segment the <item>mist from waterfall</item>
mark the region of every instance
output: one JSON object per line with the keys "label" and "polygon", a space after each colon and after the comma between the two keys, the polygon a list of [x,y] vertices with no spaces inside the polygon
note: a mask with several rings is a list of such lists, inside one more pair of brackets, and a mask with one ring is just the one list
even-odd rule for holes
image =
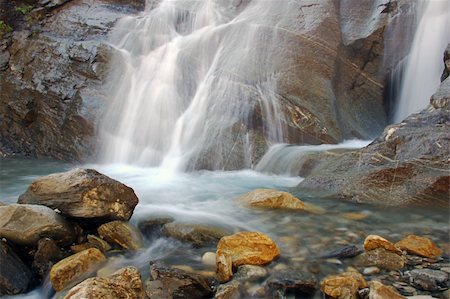
{"label": "mist from waterfall", "polygon": [[115,27],[110,41],[114,49],[113,68],[108,87],[112,103],[101,127],[101,158],[103,162],[134,164],[184,170],[193,168],[207,160],[211,164],[205,168],[220,169],[226,167],[228,156],[234,150],[244,151],[245,161],[241,161],[241,168],[248,168],[252,166],[251,154],[254,136],[251,131],[254,113],[259,113],[264,120],[262,125],[263,139],[269,143],[283,142],[283,129],[279,118],[280,109],[275,87],[274,68],[278,60],[276,48],[282,47],[282,42],[278,37],[278,27],[286,18],[294,19],[290,12],[290,5],[281,5],[276,1],[219,0],[212,1],[178,0],[163,0],[154,8],[148,1],[146,10],[139,15],[122,18]]}
{"label": "mist from waterfall", "polygon": [[435,92],[439,85],[443,67],[442,59],[444,51],[450,40],[450,1],[446,0],[423,0],[418,3],[418,12],[421,16],[414,38],[413,44],[407,59],[398,100],[396,106],[394,120],[396,122],[400,122],[410,114],[418,112],[426,107],[429,103],[431,95]]}

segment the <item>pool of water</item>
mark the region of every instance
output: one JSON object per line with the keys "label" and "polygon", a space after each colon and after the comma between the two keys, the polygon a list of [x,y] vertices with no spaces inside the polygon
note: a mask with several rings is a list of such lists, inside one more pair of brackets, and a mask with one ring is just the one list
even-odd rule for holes
{"label": "pool of water", "polygon": [[[282,255],[278,261],[269,265],[268,269],[284,264],[308,271],[313,268],[319,279],[329,274],[334,274],[352,264],[317,259],[320,254],[346,245],[361,244],[368,234],[378,234],[396,242],[408,234],[417,234],[429,237],[442,247],[449,242],[449,218],[448,211],[429,209],[386,208],[352,203],[336,200],[316,198],[296,193],[293,188],[301,181],[301,177],[292,177],[268,175],[249,170],[226,172],[217,172],[203,171],[188,173],[179,173],[157,168],[143,168],[124,165],[74,165],[48,160],[31,160],[15,158],[0,160],[0,201],[7,203],[15,203],[19,195],[25,191],[30,182],[39,176],[78,167],[86,167],[93,168],[132,187],[139,198],[139,202],[130,221],[136,224],[143,220],[161,216],[170,216],[179,222],[195,223],[218,226],[234,231],[250,230],[264,232],[273,238],[281,248]],[[207,248],[195,249],[187,244],[164,238],[146,240],[146,248],[133,255],[113,257],[106,267],[116,269],[126,265],[134,265],[141,269],[144,277],[148,275],[149,260],[162,259],[173,265],[182,265],[205,271],[215,271],[201,264],[201,255],[207,251],[215,251],[215,248]],[[304,201],[324,208],[326,212],[322,214],[312,214],[299,212],[256,210],[245,208],[235,200],[239,195],[257,188],[273,188],[292,192]],[[49,298],[53,296],[48,281],[42,288],[27,295],[16,296],[15,298]],[[365,219],[353,220],[346,213],[354,213],[365,214]]]}

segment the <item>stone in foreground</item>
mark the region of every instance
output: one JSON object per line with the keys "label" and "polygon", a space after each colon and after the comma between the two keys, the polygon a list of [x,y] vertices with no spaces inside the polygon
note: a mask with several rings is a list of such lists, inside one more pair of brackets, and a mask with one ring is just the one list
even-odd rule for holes
{"label": "stone in foreground", "polygon": [[416,255],[429,258],[435,258],[439,257],[442,253],[442,251],[434,242],[427,238],[414,235],[408,235],[407,237],[400,241],[396,243],[396,246],[401,249],[404,250],[410,254]]}
{"label": "stone in foreground", "polygon": [[0,240],[0,296],[7,295],[13,295],[25,292],[26,291],[32,275],[30,270],[27,267],[5,241]]}
{"label": "stone in foreground", "polygon": [[75,233],[71,225],[60,215],[48,207],[37,205],[25,205],[14,204],[0,207],[0,237],[5,238],[11,242],[20,245],[29,245],[33,246],[37,244],[40,239],[47,237],[52,239],[58,243],[64,244],[68,244],[75,239]]}
{"label": "stone in foreground", "polygon": [[[280,255],[280,252],[275,242],[266,235],[258,232],[241,232],[230,236],[223,237],[218,244],[216,254],[216,264],[218,277],[222,282],[226,282],[231,278],[232,274],[230,270],[232,266],[236,267],[242,265],[264,265],[269,263]],[[230,261],[232,265],[229,265]]]}
{"label": "stone in foreground", "polygon": [[436,270],[430,269],[415,269],[410,271],[409,275],[410,279],[410,283],[417,288],[422,290],[431,291],[436,291],[448,289],[450,286],[449,274],[443,271]]}
{"label": "stone in foreground", "polygon": [[58,209],[64,215],[68,217],[99,220],[105,222],[113,220],[129,220],[138,201],[133,189],[92,169],[75,169],[67,172],[54,174],[42,177],[33,182],[28,188],[26,192],[20,196],[19,203],[26,204],[38,204],[47,206],[53,209]]}
{"label": "stone in foreground", "polygon": [[273,293],[277,292],[285,296],[289,293],[290,294],[295,294],[295,298],[307,298],[312,297],[318,288],[318,282],[314,276],[308,273],[293,269],[287,269],[275,273],[269,277],[266,283],[266,288],[269,293]]}
{"label": "stone in foreground", "polygon": [[398,293],[394,288],[384,285],[381,283],[377,281],[371,281],[369,284],[370,288],[369,297],[369,299],[406,299],[406,298]]}
{"label": "stone in foreground", "polygon": [[373,250],[364,252],[355,258],[355,264],[360,266],[367,267],[374,266],[378,267],[382,269],[394,270],[398,270],[402,269],[405,265],[405,259],[397,254],[387,250],[383,248],[378,248]]}
{"label": "stone in foreground", "polygon": [[77,285],[70,290],[64,298],[65,299],[92,299],[115,298],[140,299],[144,298],[144,291],[140,273],[138,269],[134,267],[127,267],[122,269],[121,269],[107,277],[100,277],[90,278]]}
{"label": "stone in foreground", "polygon": [[367,283],[361,274],[357,272],[349,271],[338,275],[334,275],[328,276],[321,282],[321,288],[322,292],[329,296],[333,298],[340,299],[358,299],[358,290],[368,287]]}
{"label": "stone in foreground", "polygon": [[64,257],[63,253],[59,247],[58,247],[54,241],[48,238],[44,238],[38,241],[38,247],[34,255],[34,259],[32,265],[33,268],[37,273],[40,277],[45,278],[52,266],[58,262]]}
{"label": "stone in foreground", "polygon": [[137,250],[143,247],[143,239],[138,229],[131,225],[130,223],[122,221],[111,221],[113,222],[106,223],[102,225],[98,228],[98,232],[101,237],[105,240],[111,244],[118,244],[123,248],[129,250]]}
{"label": "stone in foreground", "polygon": [[100,264],[106,260],[105,256],[98,249],[94,248],[90,248],[68,257],[62,260],[53,266],[50,272],[50,280],[53,287],[56,291],[60,291],[92,271]]}
{"label": "stone in foreground", "polygon": [[379,248],[383,248],[388,251],[395,253],[399,255],[402,255],[402,251],[394,245],[394,244],[382,237],[377,235],[370,235],[368,236],[367,236],[364,242],[364,249],[367,251],[373,250]]}
{"label": "stone in foreground", "polygon": [[212,287],[212,281],[205,277],[194,273],[190,273],[186,271],[169,267],[159,263],[151,263],[150,270],[150,279],[146,284],[146,294],[149,298],[168,299],[192,299],[211,298],[213,294]]}

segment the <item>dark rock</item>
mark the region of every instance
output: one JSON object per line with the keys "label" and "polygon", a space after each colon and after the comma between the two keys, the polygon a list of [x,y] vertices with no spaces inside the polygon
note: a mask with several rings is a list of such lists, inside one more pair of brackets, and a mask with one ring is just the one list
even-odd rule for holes
{"label": "dark rock", "polygon": [[28,188],[26,192],[19,197],[19,203],[24,204],[38,204],[47,206],[53,209],[58,209],[65,216],[76,218],[82,218],[83,221],[90,220],[105,222],[112,220],[129,220],[138,201],[138,199],[133,190],[125,185],[106,176],[92,169],[75,169],[68,172],[54,174],[42,177],[34,181]]}
{"label": "dark rock", "polygon": [[437,270],[427,269],[415,269],[409,272],[410,279],[410,283],[417,288],[422,290],[431,291],[435,291],[448,289],[450,287],[449,274],[445,272]]}
{"label": "dark rock", "polygon": [[191,273],[178,269],[171,268],[162,264],[152,262],[150,266],[150,278],[146,284],[146,293],[149,298],[170,299],[191,299],[210,298],[213,294],[212,288],[213,282],[207,278],[197,274]]}
{"label": "dark rock", "polygon": [[448,98],[450,89],[447,89],[449,83],[448,78],[435,95],[434,106],[429,107],[418,114],[414,114],[405,119],[402,123],[389,126],[385,129],[382,135],[365,148],[340,154],[322,154],[321,159],[308,176],[298,186],[298,191],[309,192],[316,190],[321,190],[323,196],[346,199],[358,202],[362,202],[398,206],[405,205],[424,206],[449,207],[448,195],[450,191],[450,177],[448,173],[448,158],[450,154],[450,141],[448,134],[450,127],[450,114],[448,110],[448,99],[444,101],[441,99]]}
{"label": "dark rock", "polygon": [[64,298],[65,299],[80,299],[82,298],[97,299],[113,298],[140,299],[144,298],[144,289],[139,270],[134,267],[127,267],[117,271],[108,277],[98,277],[90,278],[77,285],[70,290]]}
{"label": "dark rock", "polygon": [[369,299],[370,288],[364,288],[358,291],[358,295],[360,299]]}
{"label": "dark rock", "polygon": [[31,272],[28,268],[6,243],[0,239],[0,295],[13,295],[25,292],[32,276]]}
{"label": "dark rock", "polygon": [[446,49],[444,53],[444,63],[445,67],[441,78],[441,81],[443,81],[449,77],[450,73],[450,44],[449,44]]}
{"label": "dark rock", "polygon": [[233,280],[227,283],[219,285],[215,294],[214,299],[240,299],[241,297],[240,293],[241,283]]}
{"label": "dark rock", "polygon": [[356,256],[363,252],[362,248],[359,247],[354,245],[350,245],[345,247],[328,252],[319,255],[319,258],[339,258],[337,259],[346,258],[351,258]]}
{"label": "dark rock", "polygon": [[37,250],[34,255],[34,259],[32,265],[33,268],[38,274],[41,278],[45,278],[47,274],[50,270],[53,265],[59,261],[64,258],[64,254],[54,241],[48,238],[43,239],[39,240]]}
{"label": "dark rock", "polygon": [[169,223],[174,222],[174,219],[170,217],[160,217],[162,218],[157,218],[145,220],[138,223],[138,227],[141,232],[147,237],[158,237],[162,235],[162,230],[164,225]]}
{"label": "dark rock", "polygon": [[0,237],[4,238],[13,243],[20,245],[36,245],[41,238],[50,238],[61,244],[70,244],[76,237],[75,233],[71,225],[60,215],[48,207],[37,205],[22,205],[14,204],[0,207]]}
{"label": "dark rock", "polygon": [[270,276],[266,283],[266,288],[268,292],[281,292],[285,295],[289,294],[293,294],[299,298],[307,298],[312,297],[319,287],[317,279],[309,273],[302,272],[298,270],[292,269],[288,269],[277,272]]}
{"label": "dark rock", "polygon": [[223,236],[229,235],[228,231],[222,228],[203,225],[196,224],[178,223],[168,223],[163,226],[163,233],[165,236],[173,238],[183,242],[187,242],[192,244],[193,246],[200,247],[208,245],[213,245],[217,243]]}
{"label": "dark rock", "polygon": [[130,223],[121,221],[113,221],[102,225],[98,228],[98,232],[100,236],[108,242],[112,244],[116,244],[120,245],[123,249],[132,250],[137,250],[143,247],[143,238],[138,229],[131,225]]}
{"label": "dark rock", "polygon": [[441,109],[450,110],[450,78],[447,78],[446,80],[442,82],[439,88],[436,92],[431,98],[431,105],[436,109]]}
{"label": "dark rock", "polygon": [[374,266],[384,269],[393,270],[398,270],[402,269],[405,265],[405,259],[402,257],[392,252],[388,251],[383,248],[379,248],[377,249],[363,252],[363,253],[356,257],[354,261],[356,265],[365,267]]}

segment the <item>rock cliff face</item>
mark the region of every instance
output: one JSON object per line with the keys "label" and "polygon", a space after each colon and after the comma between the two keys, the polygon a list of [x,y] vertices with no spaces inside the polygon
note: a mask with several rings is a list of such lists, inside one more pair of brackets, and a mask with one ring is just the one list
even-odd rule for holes
{"label": "rock cliff face", "polygon": [[83,160],[92,150],[97,115],[102,104],[101,82],[104,77],[109,48],[105,43],[107,33],[117,19],[127,13],[135,13],[143,4],[136,1],[68,1],[1,1],[2,19],[13,31],[7,30],[2,36],[0,47],[0,154],[18,153],[36,156],[49,156],[65,160]]}
{"label": "rock cliff face", "polygon": [[[104,94],[102,84],[107,68],[109,49],[105,42],[109,31],[117,19],[126,14],[133,14],[143,7],[143,1],[99,0],[31,1],[0,1],[4,21],[12,23],[14,32],[4,32],[0,48],[0,154],[19,153],[35,156],[49,156],[66,160],[83,160],[93,153],[98,116],[104,109]],[[315,0],[311,1],[300,1],[297,5],[297,17],[279,25],[281,29],[275,33],[282,37],[287,46],[274,54],[280,62],[279,71],[275,74],[278,94],[285,117],[283,121],[287,130],[287,141],[294,143],[335,143],[349,137],[366,138],[377,135],[385,127],[387,117],[383,103],[384,77],[406,52],[409,47],[414,18],[414,0],[383,1],[363,0]],[[386,51],[387,42],[385,32],[393,32],[399,26],[406,37],[395,45],[396,57]],[[253,119],[255,128],[261,123],[256,110]],[[30,5],[34,8],[29,11],[16,8]],[[265,148],[264,142],[254,141],[261,148]],[[260,150],[256,155],[255,161],[263,154]],[[240,168],[241,162],[231,168]],[[198,166],[207,169],[208,164]],[[246,128],[251,132],[259,129]]]}

